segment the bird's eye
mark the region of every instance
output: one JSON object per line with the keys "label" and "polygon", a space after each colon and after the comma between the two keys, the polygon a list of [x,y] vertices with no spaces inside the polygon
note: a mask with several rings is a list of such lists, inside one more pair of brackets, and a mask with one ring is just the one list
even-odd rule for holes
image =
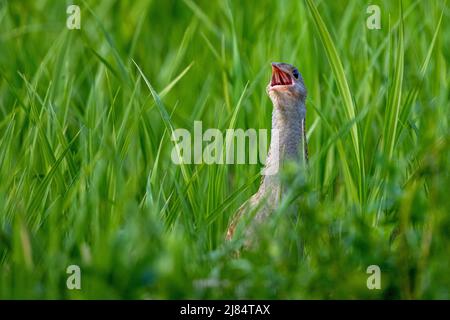
{"label": "bird's eye", "polygon": [[296,69],[294,69],[292,75],[293,73],[293,75],[297,80],[299,77],[299,71]]}

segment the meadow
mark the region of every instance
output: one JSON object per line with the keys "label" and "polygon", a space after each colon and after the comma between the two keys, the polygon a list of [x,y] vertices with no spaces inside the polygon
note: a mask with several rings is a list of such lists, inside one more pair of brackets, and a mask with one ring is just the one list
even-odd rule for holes
{"label": "meadow", "polygon": [[[450,145],[449,118],[450,96],[450,9],[447,1],[326,1],[322,0],[198,1],[106,0],[100,1],[0,0],[0,299],[171,299],[175,298],[362,299],[450,299]],[[202,121],[203,128],[270,129],[272,106],[265,89],[270,77],[272,60],[292,63],[301,71],[307,88],[307,133],[310,157],[306,172],[293,165],[283,169],[282,179],[289,185],[289,202],[281,206],[259,232],[257,245],[236,255],[240,241],[225,242],[226,226],[235,211],[259,187],[260,164],[173,164],[171,132],[179,127],[192,131],[195,121]],[[68,4],[80,5],[81,29],[70,30],[66,26]],[[69,290],[66,284],[69,265],[78,265],[81,271],[81,290]],[[381,271],[381,289],[369,290],[367,267],[377,264]],[[381,29],[367,28],[368,5],[380,6]],[[299,212],[289,212],[289,204],[295,204]]]}

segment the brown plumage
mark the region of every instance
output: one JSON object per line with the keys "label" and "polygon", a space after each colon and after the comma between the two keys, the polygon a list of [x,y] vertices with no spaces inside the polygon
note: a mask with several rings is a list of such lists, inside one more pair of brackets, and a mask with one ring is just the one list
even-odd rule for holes
{"label": "brown plumage", "polygon": [[307,162],[308,157],[305,126],[306,109],[305,104],[307,93],[301,74],[294,66],[284,63],[272,63],[272,76],[267,88],[267,92],[273,104],[271,144],[258,191],[245,202],[238,210],[231,221],[227,230],[226,239],[231,240],[234,235],[236,228],[244,214],[256,213],[245,231],[245,235],[248,239],[254,232],[256,227],[270,215],[277,207],[282,199],[285,188],[280,182],[278,170],[285,160],[290,159]]}

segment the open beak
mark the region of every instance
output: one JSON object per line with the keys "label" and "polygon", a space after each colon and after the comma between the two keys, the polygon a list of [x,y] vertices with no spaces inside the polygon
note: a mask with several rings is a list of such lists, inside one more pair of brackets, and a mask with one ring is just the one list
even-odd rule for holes
{"label": "open beak", "polygon": [[272,63],[272,76],[270,86],[272,87],[279,86],[292,85],[293,83],[292,77],[281,69],[278,63]]}

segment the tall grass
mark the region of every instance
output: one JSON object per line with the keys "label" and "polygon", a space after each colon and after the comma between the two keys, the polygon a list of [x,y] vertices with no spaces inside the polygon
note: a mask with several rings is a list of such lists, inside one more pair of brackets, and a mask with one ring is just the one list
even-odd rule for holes
{"label": "tall grass", "polygon": [[[449,10],[445,1],[374,1],[381,9],[382,29],[366,29],[366,1],[335,2],[309,0],[244,2],[230,1],[81,1],[81,30],[66,29],[66,4],[62,1],[0,1],[0,289],[0,298],[436,298],[449,298],[450,206],[448,192],[450,188],[449,119]],[[225,243],[225,229],[234,211],[258,188],[260,165],[175,165],[171,160],[173,129],[185,128],[192,132],[194,121],[201,120],[204,128],[270,129],[272,105],[264,90],[270,75],[270,61],[286,61],[299,67],[308,89],[307,120],[310,159],[307,178],[291,166],[282,174],[298,213],[283,205],[263,228],[257,246],[234,257],[240,241]],[[82,290],[66,289],[66,267],[79,264],[82,274]],[[382,290],[368,290],[366,268],[374,263],[382,270]]]}

